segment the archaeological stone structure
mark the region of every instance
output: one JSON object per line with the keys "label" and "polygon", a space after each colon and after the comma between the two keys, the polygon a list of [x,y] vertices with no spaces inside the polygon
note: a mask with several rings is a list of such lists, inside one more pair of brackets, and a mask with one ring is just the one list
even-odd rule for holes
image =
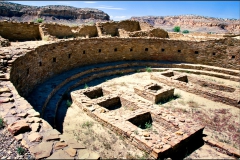
{"label": "archaeological stone structure", "polygon": [[[5,46],[0,48],[1,67],[0,86],[0,103],[1,115],[7,123],[8,129],[37,159],[44,158],[62,158],[99,159],[99,155],[73,140],[66,140],[57,129],[53,129],[58,125],[57,115],[61,102],[66,94],[70,92],[72,101],[84,112],[113,131],[125,137],[127,141],[147,153],[154,158],[167,158],[194,142],[201,140],[204,127],[191,119],[185,114],[179,115],[170,112],[165,108],[158,107],[157,103],[174,96],[174,89],[178,88],[205,98],[240,108],[239,89],[214,82],[210,82],[178,72],[178,70],[189,70],[192,74],[207,75],[240,82],[240,52],[239,39],[230,37],[217,36],[204,40],[197,38],[169,33],[159,28],[154,28],[146,23],[127,20],[118,22],[104,22],[89,26],[67,26],[56,24],[17,23],[4,21],[0,23],[0,36],[13,42],[42,40],[45,42],[32,47],[18,46],[9,50]],[[134,88],[134,94],[119,92],[109,86],[95,87],[72,91],[76,87],[87,83],[95,79],[108,76],[140,72],[144,71],[146,66],[151,67],[153,72],[158,68],[169,68],[165,71],[157,73],[150,78],[160,82],[155,84],[140,85]],[[213,146],[218,147],[235,157],[240,157],[237,149],[213,141],[207,137],[205,141]],[[149,131],[145,125],[150,123],[156,132]],[[33,97],[38,92],[43,92],[42,97]],[[57,103],[53,103],[52,99],[57,99]],[[40,85],[45,83],[45,88]],[[184,41],[178,37],[183,37]]]}

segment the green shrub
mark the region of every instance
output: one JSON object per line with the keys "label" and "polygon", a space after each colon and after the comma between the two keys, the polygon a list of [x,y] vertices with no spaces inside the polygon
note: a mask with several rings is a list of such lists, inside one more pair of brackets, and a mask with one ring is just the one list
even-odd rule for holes
{"label": "green shrub", "polygon": [[35,21],[35,22],[40,23],[44,22],[43,21],[43,19],[39,18],[36,20]]}
{"label": "green shrub", "polygon": [[146,67],[146,71],[148,72],[152,72],[152,68],[150,67]]}
{"label": "green shrub", "polygon": [[0,129],[4,127],[4,122],[2,117],[0,115]]}
{"label": "green shrub", "polygon": [[151,122],[146,122],[145,124],[145,128],[148,129],[152,127],[152,126]]}
{"label": "green shrub", "polygon": [[70,107],[72,104],[73,103],[69,100],[67,100],[66,103],[67,107]]}
{"label": "green shrub", "polygon": [[85,83],[84,89],[88,88],[88,85]]}
{"label": "green shrub", "polygon": [[180,27],[179,26],[175,26],[173,30],[175,31],[173,32],[180,32]]}
{"label": "green shrub", "polygon": [[88,129],[93,126],[93,122],[87,121],[83,123],[82,124],[83,129],[84,128],[88,128]]}
{"label": "green shrub", "polygon": [[25,151],[25,149],[21,147],[17,147],[17,152],[19,155],[23,155]]}
{"label": "green shrub", "polygon": [[189,33],[189,31],[187,30],[183,30],[182,33]]}

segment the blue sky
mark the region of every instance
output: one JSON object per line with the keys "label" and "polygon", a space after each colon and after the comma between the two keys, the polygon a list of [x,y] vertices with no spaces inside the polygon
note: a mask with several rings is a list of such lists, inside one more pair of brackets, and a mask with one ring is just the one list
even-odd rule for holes
{"label": "blue sky", "polygon": [[96,8],[102,10],[111,16],[109,18],[117,21],[129,18],[133,16],[167,16],[191,14],[205,16],[221,18],[231,18],[240,19],[240,14],[239,10],[240,6],[240,1],[9,1],[11,2],[28,5],[38,6],[51,5],[65,5],[72,6],[80,8],[86,8],[84,7],[92,8]]}

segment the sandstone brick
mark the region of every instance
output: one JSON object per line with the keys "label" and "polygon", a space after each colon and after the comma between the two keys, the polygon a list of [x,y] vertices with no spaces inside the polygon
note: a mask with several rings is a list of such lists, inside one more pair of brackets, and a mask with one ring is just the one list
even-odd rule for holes
{"label": "sandstone brick", "polygon": [[25,120],[20,120],[18,121],[17,121],[12,124],[8,126],[8,131],[12,133],[13,135],[17,135],[17,134],[26,132],[31,130],[31,127],[30,129],[28,122],[27,124]]}
{"label": "sandstone brick", "polygon": [[64,142],[57,142],[54,146],[55,151],[56,150],[61,149],[67,146],[68,146],[68,144]]}
{"label": "sandstone brick", "polygon": [[54,142],[41,142],[40,144],[33,146],[32,145],[29,149],[31,153],[33,153],[36,159],[44,158],[49,157],[52,151],[53,143]]}
{"label": "sandstone brick", "polygon": [[41,141],[42,137],[43,136],[38,133],[34,132],[29,135],[28,136],[29,141],[32,142],[37,142]]}
{"label": "sandstone brick", "polygon": [[57,150],[57,151],[53,153],[50,157],[46,158],[47,159],[51,159],[49,160],[54,159],[74,159],[74,157],[72,157],[67,154],[65,154],[67,153],[62,150]]}
{"label": "sandstone brick", "polygon": [[72,157],[74,157],[76,154],[76,149],[74,149],[70,147],[66,149],[65,152],[66,152]]}

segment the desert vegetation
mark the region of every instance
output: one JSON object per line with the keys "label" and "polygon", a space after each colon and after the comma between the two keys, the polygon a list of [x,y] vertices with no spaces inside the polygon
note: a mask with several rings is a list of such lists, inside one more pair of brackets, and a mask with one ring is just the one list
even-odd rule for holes
{"label": "desert vegetation", "polygon": [[173,29],[174,32],[180,32],[180,26],[175,26]]}

